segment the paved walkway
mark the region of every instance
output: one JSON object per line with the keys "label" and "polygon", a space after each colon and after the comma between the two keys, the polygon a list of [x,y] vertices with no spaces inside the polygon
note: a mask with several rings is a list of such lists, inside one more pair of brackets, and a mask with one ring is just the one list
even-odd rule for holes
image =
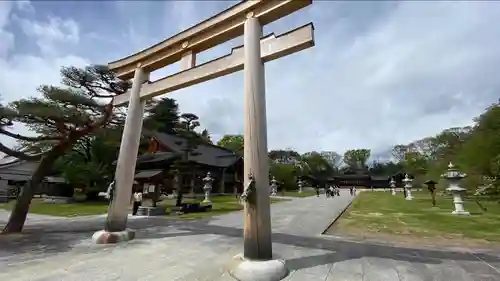
{"label": "paved walkway", "polygon": [[[32,222],[27,229],[33,231],[32,235],[0,237],[0,280],[19,281],[65,280],[86,281],[114,280],[133,281],[139,280],[200,281],[227,281],[232,280],[225,272],[231,265],[232,257],[242,251],[242,212],[237,212],[209,220],[192,222],[167,220],[163,218],[136,218],[130,221],[130,227],[139,229],[136,239],[127,244],[113,245],[93,245],[90,240],[92,232],[103,227],[103,218],[98,216],[90,218],[51,220],[46,218]],[[377,281],[460,281],[499,280],[500,257],[490,254],[447,252],[389,247],[341,241],[319,235],[335,217],[352,199],[345,190],[340,197],[327,199],[323,196],[304,198],[272,205],[273,247],[275,254],[284,258],[292,272],[286,281]]]}

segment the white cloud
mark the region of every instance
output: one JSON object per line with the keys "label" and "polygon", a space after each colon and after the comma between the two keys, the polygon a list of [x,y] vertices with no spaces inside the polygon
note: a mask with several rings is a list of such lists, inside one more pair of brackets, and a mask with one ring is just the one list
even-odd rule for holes
{"label": "white cloud", "polygon": [[[494,71],[500,60],[500,7],[499,3],[459,2],[402,2],[384,7],[380,17],[373,15],[367,16],[361,4],[356,10],[344,2],[317,2],[306,12],[281,21],[290,29],[312,20],[316,27],[316,44],[314,48],[268,64],[266,70],[269,148],[290,146],[303,151],[321,149],[343,151],[348,148],[369,147],[380,151],[395,143],[405,143],[437,132],[448,127],[466,125],[499,95],[500,85]],[[225,78],[171,94],[180,100],[182,109],[196,112],[212,133],[221,134],[242,130],[242,77],[240,73],[230,78]],[[170,19],[176,23],[176,14],[170,14]],[[189,8],[190,14],[200,20]]]}
{"label": "white cloud", "polygon": [[[266,70],[269,148],[292,147],[301,151],[318,150],[335,150],[341,152],[349,148],[369,147],[381,153],[394,143],[404,143],[436,133],[445,128],[469,124],[488,105],[499,98],[500,86],[495,70],[500,60],[500,2],[364,2],[316,1],[312,6],[266,27],[265,31],[281,33],[311,21],[316,25],[316,47],[266,65]],[[6,28],[15,13],[22,30],[36,42],[40,54],[16,54],[0,60],[0,76],[1,91],[10,99],[31,94],[39,83],[57,83],[59,66],[70,64],[85,64],[87,60],[71,52],[71,47],[96,38],[113,38],[115,48],[89,48],[86,58],[99,51],[100,58],[111,61],[153,44],[227,7],[232,3],[221,1],[187,1],[145,2],[116,2],[114,11],[105,11],[108,16],[105,23],[95,24],[76,19],[79,11],[73,11],[75,17],[59,14],[55,11],[36,12],[37,21],[7,2],[0,2],[0,39],[14,36]],[[238,73],[170,94],[178,100],[182,111],[195,113],[200,116],[202,123],[216,138],[226,133],[242,133],[243,123],[243,80],[242,73]],[[200,55],[200,62],[229,52],[231,47],[241,42],[241,38]],[[0,59],[13,50],[11,39],[4,49],[0,48]],[[171,66],[168,71],[153,72],[153,78],[158,78],[178,66]],[[112,27],[113,34],[102,33],[102,24]],[[130,17],[139,13],[148,16]]]}
{"label": "white cloud", "polygon": [[0,70],[6,70],[0,79],[0,83],[2,86],[2,98],[8,101],[29,97],[37,94],[36,90],[39,85],[46,84],[58,85],[60,81],[59,69],[63,66],[86,66],[89,62],[82,58],[74,56],[64,56],[48,60],[42,57],[27,55],[13,56],[9,61],[0,61]]}
{"label": "white cloud", "polygon": [[[6,38],[11,38],[7,42],[11,44],[8,49],[0,49],[0,92],[2,101],[6,102],[38,95],[36,91],[37,87],[42,84],[49,84],[56,85],[60,83],[59,71],[62,66],[84,66],[90,64],[88,60],[73,54],[69,51],[62,49],[69,44],[79,43],[79,29],[77,23],[72,20],[64,20],[52,17],[45,17],[40,21],[31,18],[35,11],[28,1],[22,4],[12,5],[5,5],[12,2],[0,2],[0,42]],[[7,28],[18,23],[28,37],[28,43],[34,40],[38,48],[29,53],[19,53],[7,54],[4,50],[15,49],[14,43],[16,38],[19,34],[15,34]],[[3,143],[14,145],[13,139],[2,138]],[[16,129],[20,130],[23,135],[28,133],[24,127],[19,125]]]}
{"label": "white cloud", "polygon": [[8,25],[9,21],[9,18],[10,12],[12,9],[12,4],[11,2],[3,1],[5,2],[0,2],[0,42],[2,42],[0,45],[0,58],[6,56],[8,51],[12,49],[14,42],[14,37],[12,33],[2,30]]}
{"label": "white cloud", "polygon": [[2,28],[2,29],[6,26],[9,21],[10,12],[11,12],[13,5],[12,7],[12,2],[5,1],[1,1],[3,2],[0,2],[0,28]]}
{"label": "white cloud", "polygon": [[30,1],[24,0],[16,0],[15,3],[18,10],[29,13],[34,13],[35,11],[35,10]]}
{"label": "white cloud", "polygon": [[57,55],[62,43],[65,48],[69,44],[75,45],[79,43],[80,37],[79,26],[73,19],[63,19],[56,17],[49,17],[44,21],[39,21],[16,17],[15,18],[19,23],[24,33],[29,37],[35,40],[42,54],[51,55]]}
{"label": "white cloud", "polygon": [[0,44],[0,57],[3,57],[7,55],[7,54],[12,48],[14,44],[14,36],[13,34],[8,32],[0,31],[0,42],[2,42],[2,44]]}

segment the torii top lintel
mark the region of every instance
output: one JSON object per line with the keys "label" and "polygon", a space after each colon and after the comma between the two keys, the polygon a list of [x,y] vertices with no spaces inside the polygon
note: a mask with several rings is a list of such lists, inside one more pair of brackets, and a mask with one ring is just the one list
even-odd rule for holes
{"label": "torii top lintel", "polygon": [[257,17],[262,25],[268,24],[312,4],[312,0],[252,0],[248,1],[243,1],[200,23],[159,43],[137,53],[116,61],[109,63],[108,68],[116,72],[118,77],[122,79],[131,79],[138,64],[140,64],[147,72],[151,72],[181,60],[183,55],[190,52],[195,53],[199,53],[242,35],[244,31],[244,23],[248,14],[252,13],[254,17]]}

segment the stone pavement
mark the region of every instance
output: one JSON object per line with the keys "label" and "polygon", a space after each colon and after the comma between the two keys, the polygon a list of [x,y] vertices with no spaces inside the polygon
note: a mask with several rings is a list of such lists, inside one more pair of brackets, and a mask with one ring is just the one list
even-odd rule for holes
{"label": "stone pavement", "polygon": [[[61,217],[57,217],[45,215],[33,214],[29,214],[26,221],[27,224],[37,223],[46,221],[63,220],[67,218]],[[8,220],[10,213],[9,211],[2,209],[0,209],[0,225],[4,225]]]}
{"label": "stone pavement", "polygon": [[[104,221],[102,216],[73,219],[59,219],[41,218],[32,222],[26,229],[33,234],[17,236],[0,236],[0,280],[19,281],[38,281],[77,280],[86,281],[113,280],[226,281],[232,280],[225,271],[232,265],[232,257],[242,251],[242,211],[203,221],[178,221],[161,218],[135,218],[128,224],[138,230],[136,240],[120,245],[93,245],[90,238],[93,232],[102,228]],[[275,254],[285,259],[291,272],[286,281],[341,281],[432,281],[500,280],[500,256],[490,253],[455,252],[392,247],[385,245],[374,245],[344,241],[320,235],[334,217],[344,209],[352,198],[344,190],[341,196],[329,199],[313,197],[297,199],[272,205],[273,247]]]}

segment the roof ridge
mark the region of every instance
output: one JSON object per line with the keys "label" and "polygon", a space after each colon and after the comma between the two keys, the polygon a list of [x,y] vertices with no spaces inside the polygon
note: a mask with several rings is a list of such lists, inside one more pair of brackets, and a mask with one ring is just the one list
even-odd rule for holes
{"label": "roof ridge", "polygon": [[[205,145],[205,146],[217,148],[230,153],[237,155],[237,153],[236,152],[226,148],[211,143],[205,142],[203,142],[197,145]],[[171,137],[175,137],[187,141],[187,138],[183,137],[178,135],[165,133],[156,131],[151,131],[147,130],[154,135],[165,135]]]}

